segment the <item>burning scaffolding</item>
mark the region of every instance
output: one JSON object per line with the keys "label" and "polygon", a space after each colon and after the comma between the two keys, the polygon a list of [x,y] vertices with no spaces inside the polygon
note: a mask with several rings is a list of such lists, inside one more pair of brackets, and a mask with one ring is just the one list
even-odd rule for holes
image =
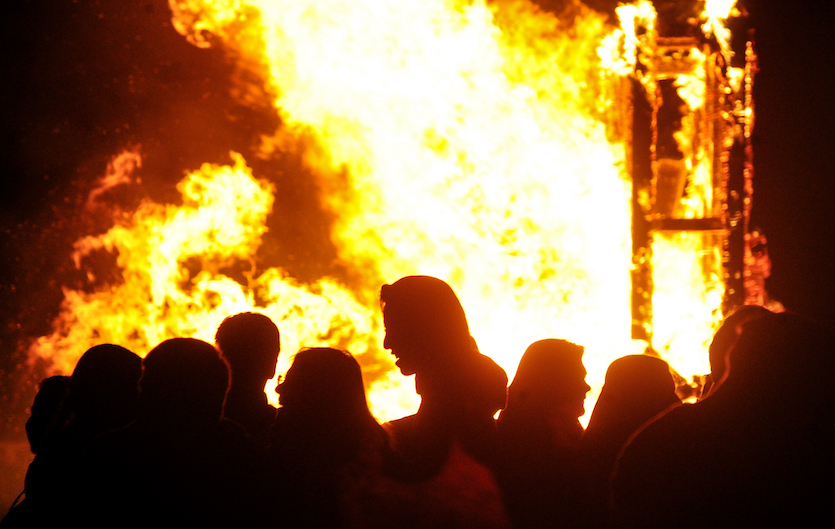
{"label": "burning scaffolding", "polygon": [[[206,164],[181,181],[182,206],[145,203],[135,212],[115,216],[115,226],[105,234],[79,239],[73,256],[82,270],[97,251],[115,253],[122,281],[105,285],[90,272],[91,291],[67,290],[54,334],[40,338],[31,350],[65,372],[93,342],[117,342],[143,354],[164,338],[187,335],[209,340],[223,317],[245,310],[264,312],[276,321],[282,334],[281,374],[299,346],[342,346],[357,355],[366,373],[370,403],[379,419],[395,418],[414,408],[417,399],[381,348],[382,332],[377,298],[380,285],[417,272],[447,279],[461,298],[479,347],[512,374],[526,345],[545,336],[566,338],[586,346],[585,361],[595,400],[609,361],[651,347],[685,378],[708,372],[706,347],[724,311],[763,295],[755,270],[767,270],[764,251],[756,264],[748,229],[752,187],[750,135],[753,124],[751,89],[757,61],[750,41],[729,38],[725,22],[733,13],[709,9],[680,28],[663,27],[649,1],[619,8],[621,29],[610,28],[602,15],[577,5],[569,24],[522,1],[359,1],[171,0],[175,28],[197,46],[223,46],[237,66],[237,94],[280,115],[283,128],[263,140],[256,156],[269,157],[278,150],[298,149],[316,177],[324,208],[333,214],[332,241],[351,281],[326,278],[304,284],[278,268],[248,267],[243,283],[225,274],[231,263],[254,263],[273,203],[274,184],[253,175],[243,155],[233,153],[231,166]],[[118,156],[88,205],[113,186],[124,185],[139,162],[135,152]]]}
{"label": "burning scaffolding", "polygon": [[[704,296],[712,299],[712,305],[726,313],[740,304],[764,304],[762,284],[768,269],[756,263],[751,251],[751,239],[760,236],[749,234],[753,171],[751,137],[754,121],[752,89],[757,63],[750,35],[742,28],[745,20],[731,3],[708,2],[700,25],[659,24],[649,1],[618,8],[623,29],[610,37],[609,45],[618,45],[617,50],[608,49],[608,68],[623,81],[615,87],[616,110],[612,116],[627,145],[626,164],[632,183],[632,244],[633,254],[632,291],[633,337],[675,349],[696,345],[695,336],[684,333],[694,319],[679,292],[688,272],[703,278]],[[738,24],[741,35],[734,40],[725,24],[729,18]],[[690,254],[690,268],[686,264],[682,250]],[[767,261],[767,254],[763,252],[760,259]]]}

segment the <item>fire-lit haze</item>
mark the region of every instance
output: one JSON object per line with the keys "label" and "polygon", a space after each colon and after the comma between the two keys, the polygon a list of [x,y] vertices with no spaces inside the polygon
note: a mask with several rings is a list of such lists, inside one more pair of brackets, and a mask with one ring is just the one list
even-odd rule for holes
{"label": "fire-lit haze", "polygon": [[[177,1],[171,0],[175,28],[197,46],[220,46],[237,65],[237,95],[272,107],[283,123],[251,156],[268,157],[281,150],[298,149],[317,180],[323,206],[334,215],[331,237],[351,283],[326,277],[304,284],[277,268],[260,268],[254,264],[274,201],[273,175],[253,175],[243,154],[230,153],[232,164],[198,166],[178,184],[182,205],[144,203],[134,212],[117,212],[109,232],[77,240],[73,257],[80,267],[98,251],[113,254],[122,279],[110,285],[91,277],[95,292],[68,290],[53,334],[37,340],[31,353],[53,359],[56,371],[67,373],[87,347],[104,342],[120,343],[142,355],[166,337],[192,336],[211,341],[218,324],[228,315],[247,310],[262,312],[276,321],[283,339],[278,373],[283,374],[299,347],[329,345],[349,349],[363,365],[373,413],[383,421],[414,411],[417,401],[411,379],[400,376],[382,345],[384,332],[378,301],[379,286],[413,274],[433,275],[448,281],[461,299],[480,350],[503,366],[511,378],[527,344],[546,337],[564,338],[583,345],[591,392],[585,409],[590,412],[609,363],[617,357],[643,351],[648,344],[631,339],[631,187],[624,163],[624,145],[606,126],[610,105],[606,84],[619,73],[603,43],[629,48],[630,33],[606,26],[601,16],[580,6],[570,25],[522,0],[497,2],[441,0]],[[653,347],[684,377],[708,372],[706,346],[718,321],[722,290],[719,250],[711,235],[679,235],[655,238]],[[87,205],[92,213],[99,193],[130,181],[140,158],[137,152],[118,153]],[[702,215],[713,199],[698,192],[698,178],[691,185],[685,218]],[[244,280],[231,278],[227,268],[251,262]],[[680,80],[681,98],[691,103],[693,80]]]}

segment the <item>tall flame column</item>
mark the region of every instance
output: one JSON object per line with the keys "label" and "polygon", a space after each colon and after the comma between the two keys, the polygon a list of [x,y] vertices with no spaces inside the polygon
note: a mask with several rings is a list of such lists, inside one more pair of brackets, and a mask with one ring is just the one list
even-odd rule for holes
{"label": "tall flame column", "polygon": [[[677,26],[660,21],[649,3],[644,2],[618,10],[624,30],[620,47],[622,62],[630,71],[620,70],[622,108],[616,125],[626,142],[626,168],[632,182],[633,240],[632,303],[632,338],[645,340],[659,353],[682,347],[673,344],[684,340],[681,321],[701,319],[707,327],[716,328],[723,314],[744,303],[762,303],[765,251],[751,252],[751,246],[764,240],[759,234],[749,234],[752,187],[753,78],[756,71],[756,57],[750,37],[744,30],[735,42],[702,30],[707,26]],[[698,317],[680,304],[667,304],[673,290],[693,288],[700,283],[704,289],[700,296],[705,302]],[[672,265],[672,256],[692,251],[691,266]],[[736,17],[737,24],[744,23],[744,17]]]}

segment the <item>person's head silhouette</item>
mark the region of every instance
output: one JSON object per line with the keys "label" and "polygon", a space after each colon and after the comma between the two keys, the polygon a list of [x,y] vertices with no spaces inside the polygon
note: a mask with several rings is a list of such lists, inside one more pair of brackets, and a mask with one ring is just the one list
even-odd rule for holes
{"label": "person's head silhouette", "polygon": [[64,402],[68,392],[70,383],[70,377],[57,375],[46,378],[41,382],[33,403],[30,409],[31,414],[25,425],[25,429],[32,453],[37,454],[47,436],[51,433],[60,429],[65,424],[71,412],[64,407]]}
{"label": "person's head silhouette", "polygon": [[457,297],[449,285],[437,278],[426,276],[409,276],[382,287],[380,297],[386,331],[384,345],[397,359],[396,364],[404,375],[408,375],[440,369],[448,361],[477,352],[474,342],[471,336],[464,311]]}
{"label": "person's head silhouette", "polygon": [[349,415],[353,418],[369,414],[360,366],[348,352],[332,348],[320,347],[305,349],[294,355],[292,364],[277,390],[280,396],[280,403],[284,411],[299,411],[317,419],[328,420],[342,419]]}
{"label": "person's head silhouette", "polygon": [[728,359],[728,353],[734,346],[741,331],[742,325],[749,321],[772,314],[770,311],[760,306],[752,305],[744,305],[734,309],[724,320],[722,324],[715,334],[709,348],[709,364],[711,370],[709,384],[703,392],[705,396],[721,384],[726,374]]}
{"label": "person's head silhouette", "polygon": [[363,448],[387,438],[385,432],[375,420],[368,407],[360,365],[348,352],[334,348],[319,347],[304,349],[295,355],[283,381],[278,387],[281,407],[278,412],[273,429],[272,447],[283,452],[282,457],[294,458],[290,465],[302,465],[309,470],[314,466],[330,466],[343,464],[356,457]]}
{"label": "person's head silhouette", "polygon": [[203,341],[191,338],[172,338],[164,341],[151,350],[143,361],[143,372],[140,381],[140,414],[156,422],[166,422],[183,426],[194,423],[211,423],[220,420],[229,379],[228,369],[213,346]]}
{"label": "person's head silhouette", "polygon": [[142,371],[140,356],[123,347],[111,344],[101,344],[88,349],[78,361],[71,378],[66,402],[75,417],[82,417],[99,422],[125,425],[134,417],[137,398],[139,393],[138,384]]}
{"label": "person's head silhouette", "polygon": [[264,384],[275,375],[276,365],[280,350],[280,335],[277,327],[270,318],[262,314],[250,312],[244,312],[226,318],[217,329],[215,340],[219,350],[230,367],[233,385],[250,383],[263,389]]}
{"label": "person's head silhouette", "polygon": [[562,421],[575,421],[585,413],[584,404],[586,393],[592,388],[585,382],[586,370],[582,361],[583,347],[562,339],[544,339],[531,344],[523,355],[508,393],[508,411],[515,409],[524,410],[539,415],[544,419],[550,419]]}
{"label": "person's head silhouette", "polygon": [[598,457],[606,470],[610,471],[618,451],[633,433],[645,423],[672,406],[681,403],[675,392],[675,384],[668,364],[659,358],[641,354],[621,357],[612,362],[607,370],[605,382],[591,416],[583,440],[589,450]]}

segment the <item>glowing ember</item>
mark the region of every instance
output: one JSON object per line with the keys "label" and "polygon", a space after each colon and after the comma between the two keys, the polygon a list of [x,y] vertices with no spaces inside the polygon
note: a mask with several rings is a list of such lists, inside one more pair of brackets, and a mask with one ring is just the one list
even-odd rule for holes
{"label": "glowing ember", "polygon": [[[350,289],[327,277],[311,285],[301,284],[279,269],[251,270],[243,282],[223,273],[233,262],[253,262],[273,203],[272,184],[253,177],[242,156],[232,153],[233,166],[205,165],[179,183],[183,206],[146,203],[104,235],[78,240],[74,257],[79,267],[94,250],[114,253],[124,281],[87,293],[69,290],[54,335],[40,339],[32,351],[55,361],[58,370],[68,371],[81,353],[94,342],[117,342],[143,354],[159,341],[176,335],[210,339],[223,317],[246,309],[262,312],[275,320],[282,333],[281,374],[300,346],[342,346],[357,355],[366,372],[371,407],[380,420],[398,417],[414,409],[417,401],[410,381],[392,372],[393,363],[382,349],[381,319],[376,301],[380,285],[417,272],[448,280],[460,297],[481,350],[502,365],[511,377],[527,344],[546,337],[565,338],[585,345],[591,409],[611,360],[643,350],[647,343],[631,339],[631,185],[624,165],[624,147],[617,137],[607,139],[606,114],[613,107],[603,70],[621,76],[633,71],[640,42],[633,29],[653,24],[654,12],[649,1],[617,9],[625,29],[605,28],[601,16],[581,7],[570,27],[521,0],[488,6],[482,1],[427,0],[416,4],[399,0],[171,1],[175,27],[196,45],[222,44],[239,65],[262,80],[259,90],[238,86],[242,98],[267,93],[284,127],[263,143],[260,156],[304,142],[306,161],[320,180],[323,203],[336,217],[331,234],[341,260],[358,283]],[[654,346],[683,375],[706,373],[706,344],[714,329],[723,292],[718,238],[709,234],[655,237]],[[703,217],[713,205],[706,156],[684,123],[679,140],[690,163],[685,218]],[[682,97],[695,112],[704,105],[704,72],[677,80]],[[128,182],[124,174],[109,185]]]}

